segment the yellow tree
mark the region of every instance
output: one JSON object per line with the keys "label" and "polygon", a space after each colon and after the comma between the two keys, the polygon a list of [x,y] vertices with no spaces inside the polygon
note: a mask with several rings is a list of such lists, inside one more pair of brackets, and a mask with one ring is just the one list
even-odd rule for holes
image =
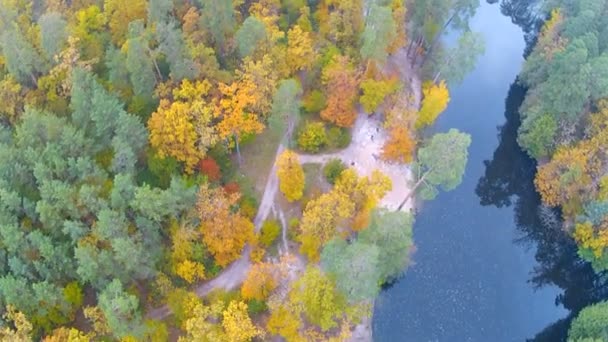
{"label": "yellow tree", "polygon": [[[367,79],[360,83],[360,88],[363,94],[359,100],[364,110],[368,113],[373,113],[381,103],[382,104],[387,96],[394,93],[398,90],[400,85],[397,79],[382,80]],[[374,64],[372,61],[370,65]]]}
{"label": "yellow tree", "polygon": [[9,75],[0,81],[0,102],[2,105],[0,108],[0,116],[8,120],[11,124],[15,124],[23,110],[23,97],[21,93],[21,85],[11,76]]}
{"label": "yellow tree", "polygon": [[342,193],[345,198],[349,198],[354,205],[354,213],[355,215],[352,227],[354,231],[358,231],[368,226],[371,211],[375,208],[379,201],[386,193],[392,189],[392,183],[389,177],[377,170],[373,171],[370,177],[359,177],[357,173],[354,169],[347,169],[342,172],[336,183],[333,191]]}
{"label": "yellow tree", "polygon": [[141,0],[123,1],[121,0],[104,0],[104,12],[107,18],[113,43],[118,46],[122,46],[126,39],[129,23],[137,19],[142,19],[146,18],[147,10],[147,0]]}
{"label": "yellow tree", "polygon": [[325,120],[342,127],[350,127],[354,124],[357,115],[355,105],[358,93],[358,80],[354,69],[348,57],[338,55],[323,69],[322,80],[328,94],[326,102],[328,106],[320,112],[321,117]]}
{"label": "yellow tree", "polygon": [[254,85],[249,82],[234,82],[229,85],[219,83],[219,89],[221,93],[221,98],[218,102],[213,115],[221,121],[217,125],[218,134],[220,138],[226,140],[233,141],[236,147],[239,160],[241,160],[239,144],[241,139],[244,134],[260,133],[265,128],[257,115],[248,110],[249,106],[256,100],[253,95],[254,89]]}
{"label": "yellow tree", "polygon": [[225,341],[227,340],[224,332],[221,326],[217,323],[222,313],[224,306],[222,302],[214,303],[209,306],[204,305],[198,301],[193,301],[190,303],[185,303],[187,307],[187,313],[188,318],[184,320],[181,326],[185,333],[185,335],[179,337],[178,342],[208,342]]}
{"label": "yellow tree", "polygon": [[277,278],[278,276],[277,269],[273,264],[267,263],[257,263],[252,266],[247,275],[247,277],[243,283],[241,290],[242,297],[247,300],[252,299],[260,300],[265,300],[278,285]]}
{"label": "yellow tree", "polygon": [[406,23],[407,10],[405,6],[405,2],[401,0],[392,0],[391,6],[393,19],[396,25],[396,35],[394,39],[388,48],[388,53],[393,53],[403,47],[407,44]]}
{"label": "yellow tree", "polygon": [[200,232],[199,232],[184,225],[179,225],[175,220],[171,225],[171,240],[172,244],[171,253],[171,263],[173,272],[190,284],[200,279],[205,279],[205,269],[203,264],[193,260],[194,250],[194,242],[200,239]]}
{"label": "yellow tree", "polygon": [[277,174],[279,179],[281,192],[285,195],[286,199],[290,202],[296,201],[302,198],[305,185],[305,177],[303,169],[299,161],[298,155],[294,152],[290,150],[286,150],[277,158]]}
{"label": "yellow tree", "polygon": [[254,227],[253,223],[238,211],[234,213],[233,208],[237,205],[240,195],[238,194],[227,194],[223,188],[218,188],[210,189],[207,184],[203,184],[200,188],[198,202],[198,210],[201,221],[201,229],[204,243],[215,258],[216,263],[222,267],[227,265],[240,257],[240,254],[246,243],[252,240],[254,235]]}
{"label": "yellow tree", "polygon": [[315,262],[319,260],[319,251],[322,246],[338,234],[337,226],[340,220],[348,218],[352,216],[354,212],[354,204],[344,193],[336,191],[330,191],[329,193],[323,194],[318,198],[307,203],[300,225],[300,234],[297,239],[301,242],[300,252],[306,255],[311,261]]}
{"label": "yellow tree", "polygon": [[226,335],[227,341],[236,342],[244,342],[251,341],[254,337],[263,336],[263,331],[255,326],[248,315],[248,307],[246,303],[239,301],[232,301],[223,313],[223,318],[222,325]]}
{"label": "yellow tree", "polygon": [[283,303],[274,309],[272,309],[270,317],[267,323],[267,329],[270,333],[282,336],[288,342],[303,342],[307,340],[299,334],[302,323],[300,316],[299,310],[296,309],[294,305],[288,302],[289,303]]}
{"label": "yellow tree", "polygon": [[148,122],[148,126],[150,133],[150,143],[157,151],[159,157],[163,158],[170,156],[185,164],[185,169],[187,173],[191,173],[201,157],[197,148],[197,134],[191,116],[191,108],[187,103],[179,102],[170,103],[167,99],[162,99],[158,108],[151,116]]}
{"label": "yellow tree", "polygon": [[292,72],[309,69],[315,62],[316,54],[314,50],[313,41],[310,33],[303,30],[299,25],[296,25],[289,30],[287,35],[288,39],[287,54],[287,62]]}
{"label": "yellow tree", "polygon": [[431,125],[442,112],[447,108],[450,98],[446,83],[442,80],[437,84],[430,82],[426,82],[423,86],[423,99],[422,104],[415,126],[419,129]]}

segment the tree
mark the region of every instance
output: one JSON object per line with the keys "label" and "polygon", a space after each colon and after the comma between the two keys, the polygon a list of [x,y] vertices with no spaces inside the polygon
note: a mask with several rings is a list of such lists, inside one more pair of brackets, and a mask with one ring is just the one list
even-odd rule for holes
{"label": "tree", "polygon": [[232,0],[211,0],[207,1],[199,1],[202,6],[201,11],[201,17],[200,24],[209,32],[210,32],[214,42],[218,48],[220,54],[223,54],[225,47],[227,37],[233,32],[235,25],[233,2]]}
{"label": "tree", "polygon": [[241,252],[247,242],[252,240],[254,229],[253,223],[242,215],[239,211],[233,213],[232,209],[238,202],[240,195],[236,194],[227,195],[222,188],[216,188],[212,189],[206,184],[200,186],[198,202],[198,210],[201,221],[201,230],[203,237],[203,241],[215,258],[216,263],[221,266],[225,266],[239,258]]}
{"label": "tree", "polygon": [[235,36],[238,48],[239,54],[242,57],[246,57],[251,55],[255,52],[261,41],[266,40],[266,31],[264,23],[255,17],[250,15],[243,23],[243,24],[237,31]]}
{"label": "tree", "polygon": [[286,339],[289,342],[299,342],[304,340],[299,333],[300,328],[302,324],[302,321],[293,306],[288,303],[278,306],[276,309],[272,310],[270,317],[267,323],[267,329],[270,333],[279,335]]}
{"label": "tree", "polygon": [[225,334],[218,322],[221,316],[224,306],[222,302],[214,303],[209,306],[204,305],[199,301],[192,301],[192,303],[187,303],[189,308],[187,315],[189,316],[182,324],[182,328],[186,331],[186,336],[180,336],[178,340],[180,342],[200,342],[198,341],[208,342],[221,341],[226,340]]}
{"label": "tree", "polygon": [[196,145],[198,140],[192,117],[194,114],[190,105],[183,102],[174,102],[170,104],[168,100],[161,100],[159,107],[152,115],[149,120],[148,125],[150,132],[150,143],[157,151],[159,157],[163,158],[170,156],[179,161],[184,162],[186,171],[191,174],[200,157],[201,157]]}
{"label": "tree", "polygon": [[288,141],[290,141],[299,116],[300,103],[299,98],[302,94],[301,88],[297,81],[293,79],[286,80],[282,80],[279,84],[279,86],[273,97],[271,113],[269,120],[269,125],[278,131],[286,131],[286,137]]}
{"label": "tree", "polygon": [[308,266],[300,279],[293,283],[292,288],[289,294],[289,300],[302,306],[302,310],[308,321],[320,327],[323,332],[338,326],[337,321],[342,315],[346,307],[346,301],[343,295],[336,290],[334,282],[329,278],[318,268],[314,266]]}
{"label": "tree", "polygon": [[418,161],[416,165],[417,177],[417,182],[398,208],[401,209],[412,195],[422,186],[421,193],[422,197],[426,199],[432,199],[438,194],[437,186],[446,191],[452,190],[460,184],[464,173],[468,156],[468,148],[471,142],[471,138],[469,134],[463,133],[455,129],[451,129],[446,133],[439,133],[434,135],[428,144],[418,150]]}
{"label": "tree", "polygon": [[305,177],[303,169],[299,161],[297,154],[290,150],[286,150],[277,158],[277,174],[279,179],[280,189],[290,203],[291,202],[299,200],[303,195],[305,184]]}
{"label": "tree", "polygon": [[0,44],[4,57],[7,70],[14,78],[22,84],[31,85],[36,84],[39,74],[45,71],[44,64],[41,57],[38,53],[33,45],[27,40],[25,35],[20,31],[16,24],[12,27],[8,28],[0,34]]}
{"label": "tree", "polygon": [[38,21],[40,28],[41,38],[41,47],[48,61],[54,64],[55,60],[54,60],[61,50],[67,39],[66,27],[67,23],[58,12],[47,12],[40,17]]}
{"label": "tree", "polygon": [[23,98],[21,94],[22,88],[20,84],[10,75],[0,81],[0,101],[2,104],[2,108],[0,108],[0,116],[5,120],[12,124],[16,124],[19,117],[23,110]]}
{"label": "tree", "polygon": [[600,168],[599,160],[593,152],[589,143],[583,142],[576,146],[570,147],[562,147],[557,150],[550,162],[539,167],[535,179],[535,185],[542,198],[543,202],[550,206],[563,206],[564,211],[568,214],[572,214],[578,211],[579,206],[587,199],[594,195],[591,185],[593,181],[593,173]]}
{"label": "tree", "polygon": [[146,0],[139,0],[131,1],[128,3],[118,0],[104,0],[104,12],[108,20],[108,25],[110,29],[112,40],[117,46],[121,46],[125,41],[127,37],[127,33],[130,31],[129,27],[131,22],[146,18],[147,10],[146,12],[147,4]]}
{"label": "tree", "polygon": [[326,108],[320,112],[321,117],[325,120],[333,123],[341,127],[350,127],[354,124],[356,117],[355,103],[358,91],[357,77],[348,57],[337,55],[323,70],[322,79],[328,93],[327,104]]}
{"label": "tree", "polygon": [[467,30],[459,37],[457,45],[451,49],[441,53],[436,58],[437,62],[437,72],[434,78],[435,83],[442,77],[449,83],[461,83],[466,75],[474,69],[477,58],[485,52],[485,43],[481,34],[473,32]]}
{"label": "tree", "polygon": [[576,342],[591,341],[597,341],[606,340],[608,337],[608,303],[604,301],[584,308],[572,322],[568,334],[568,341]]}
{"label": "tree", "polygon": [[538,159],[550,156],[553,151],[554,140],[558,127],[554,117],[548,114],[546,114],[535,118],[531,117],[527,117],[519,128],[518,142],[528,153],[532,157]]}
{"label": "tree", "polygon": [[255,263],[249,271],[245,280],[242,285],[241,292],[243,299],[248,300],[254,299],[257,300],[262,301],[266,299],[278,285],[277,270],[273,264],[267,263]]}
{"label": "tree", "polygon": [[327,244],[324,248],[321,255],[321,264],[324,270],[335,277],[337,288],[348,297],[351,302],[356,302],[373,299],[378,293],[380,289],[379,286],[381,279],[379,260],[380,249],[375,245],[366,244],[356,241],[349,244],[345,241],[341,239],[334,239]]}
{"label": "tree", "polygon": [[445,81],[442,81],[438,84],[427,82],[423,87],[423,102],[416,121],[415,127],[419,129],[433,124],[437,117],[446,109],[450,99],[449,93]]}
{"label": "tree", "polygon": [[11,322],[15,329],[14,330],[7,326],[3,326],[0,330],[0,338],[5,341],[14,342],[26,342],[33,341],[32,337],[32,333],[33,327],[24,314],[20,312],[16,311],[14,307],[9,305],[6,309],[6,312],[3,316],[3,320],[6,322]]}
{"label": "tree", "polygon": [[299,250],[314,262],[319,260],[319,249],[327,242],[337,235],[337,225],[339,220],[351,217],[354,211],[354,204],[345,194],[335,191],[323,194],[318,198],[307,203],[300,225],[300,234],[297,238],[302,244]]}
{"label": "tree", "polygon": [[248,306],[243,302],[232,301],[228,306],[228,307],[223,313],[222,325],[225,330],[227,341],[243,342],[251,341],[254,338],[263,335],[263,331],[256,327],[251,320],[248,314]]}
{"label": "tree", "polygon": [[[126,53],[126,67],[129,72],[131,81],[135,95],[147,100],[151,99],[154,88],[157,81],[154,72],[155,62],[150,55],[150,51],[147,42],[142,35],[144,30],[143,21],[138,20],[129,23],[129,38],[122,47],[123,53]],[[161,74],[157,67],[158,76]]]}
{"label": "tree", "polygon": [[380,282],[382,283],[391,281],[397,278],[402,274],[409,263],[409,258],[413,248],[413,218],[411,214],[399,211],[394,212],[383,209],[373,211],[369,226],[359,234],[358,241],[365,244],[374,245],[379,248],[378,263],[378,270],[380,274]]}
{"label": "tree", "polygon": [[99,300],[99,307],[102,311],[105,317],[113,335],[119,338],[127,336],[137,336],[142,333],[142,323],[138,307],[139,305],[136,297],[125,292],[120,281],[115,279],[100,293]]}
{"label": "tree", "polygon": [[364,11],[363,9],[364,5],[362,0],[345,0],[341,1],[333,1],[321,2],[318,10],[318,14],[320,26],[319,31],[326,36],[335,44],[343,50],[356,49],[358,44],[359,37],[364,25]]}
{"label": "tree", "polygon": [[326,131],[325,126],[322,122],[307,122],[301,130],[298,135],[297,143],[299,148],[307,152],[315,153],[319,152],[320,149],[327,144],[327,135]]}
{"label": "tree", "polygon": [[386,60],[388,53],[388,49],[390,45],[396,38],[396,25],[393,19],[391,8],[383,6],[373,3],[366,18],[366,24],[362,36],[362,44],[360,54],[363,59],[371,59],[383,64]]}
{"label": "tree", "polygon": [[384,101],[387,96],[396,92],[400,86],[399,82],[395,79],[378,81],[373,79],[367,79],[360,83],[360,88],[363,94],[359,100],[364,110],[368,113],[373,113]]}
{"label": "tree", "polygon": [[295,25],[288,31],[287,36],[288,42],[286,60],[289,67],[292,72],[295,72],[303,70],[308,70],[314,63],[317,57],[314,47],[313,40],[309,32],[304,31],[299,25]]}
{"label": "tree", "polygon": [[182,31],[175,20],[169,20],[156,23],[156,35],[159,42],[158,50],[165,56],[165,59],[169,64],[171,78],[175,80],[190,79],[196,79],[199,73],[199,68],[192,59],[185,43]]}
{"label": "tree", "polygon": [[388,138],[383,147],[381,157],[386,160],[401,163],[410,163],[412,160],[414,151],[416,146],[416,142],[412,137],[410,132],[404,124],[395,123],[389,129],[388,134]]}

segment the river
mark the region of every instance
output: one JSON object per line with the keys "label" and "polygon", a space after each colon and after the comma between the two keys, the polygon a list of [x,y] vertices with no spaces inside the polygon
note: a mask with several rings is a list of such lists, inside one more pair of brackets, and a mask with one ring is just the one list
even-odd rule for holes
{"label": "river", "polygon": [[564,341],[571,317],[586,305],[606,297],[601,290],[603,284],[593,273],[590,267],[577,258],[575,245],[562,233],[556,212],[541,207],[532,182],[536,165],[519,148],[515,140],[519,121],[517,110],[526,91],[514,83],[522,65],[525,45],[521,29],[500,13],[500,6],[483,3],[471,23],[472,30],[484,33],[487,51],[478,61],[476,68],[462,83],[450,89],[452,99],[446,112],[438,119],[435,130],[441,132],[453,127],[472,135],[468,166],[462,184],[454,191],[440,194],[436,199],[421,205],[414,228],[414,236],[417,249],[413,257],[414,262],[402,279],[383,290],[376,302],[373,325],[374,341]]}

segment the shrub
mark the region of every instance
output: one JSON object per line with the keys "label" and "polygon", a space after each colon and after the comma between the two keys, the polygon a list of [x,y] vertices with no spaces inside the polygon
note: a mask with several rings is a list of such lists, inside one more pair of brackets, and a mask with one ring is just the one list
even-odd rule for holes
{"label": "shrub", "polygon": [[336,181],[342,172],[347,168],[345,164],[339,159],[332,159],[325,165],[323,169],[323,173],[328,182],[333,185]]}
{"label": "shrub", "polygon": [[207,176],[209,180],[214,182],[219,180],[221,176],[221,173],[219,165],[217,163],[213,158],[208,157],[206,158],[201,160],[199,164],[200,172]]}
{"label": "shrub", "polygon": [[308,122],[300,132],[298,136],[298,144],[299,148],[306,152],[315,153],[319,152],[320,149],[327,144],[327,138],[324,124],[321,122]]}
{"label": "shrub", "polygon": [[259,241],[263,246],[267,247],[273,244],[273,243],[279,235],[281,231],[280,223],[276,220],[266,220],[263,224],[261,228],[261,232],[260,234]]}
{"label": "shrub", "polygon": [[334,126],[329,129],[327,133],[327,138],[329,147],[342,149],[347,147],[351,141],[351,135],[349,129]]}
{"label": "shrub", "polygon": [[244,194],[240,202],[240,209],[242,214],[246,217],[252,219],[256,216],[257,210],[257,200],[253,197]]}
{"label": "shrub", "polygon": [[229,194],[239,193],[240,191],[240,187],[238,183],[234,182],[230,182],[224,185],[224,190]]}
{"label": "shrub", "polygon": [[309,113],[317,113],[324,109],[326,105],[326,97],[320,90],[314,90],[306,96],[303,100],[303,108]]}
{"label": "shrub", "polygon": [[248,312],[250,316],[251,316],[265,312],[269,309],[265,301],[262,300],[252,299],[247,302],[248,306]]}

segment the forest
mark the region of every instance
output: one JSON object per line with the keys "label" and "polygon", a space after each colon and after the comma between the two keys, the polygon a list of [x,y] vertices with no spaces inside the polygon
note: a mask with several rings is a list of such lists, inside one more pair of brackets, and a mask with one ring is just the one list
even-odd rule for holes
{"label": "forest", "polygon": [[[608,175],[606,171],[606,136],[608,125],[608,11],[608,2],[601,0],[585,0],[575,1],[549,0],[541,3],[543,12],[547,12],[546,19],[540,28],[519,77],[520,83],[527,88],[526,97],[520,109],[522,123],[518,133],[518,143],[539,163],[534,182],[545,206],[559,209],[563,222],[563,228],[576,242],[580,258],[589,263],[602,278],[608,267],[608,215]],[[583,310],[573,322],[569,332],[568,341],[608,340],[608,302],[600,302]]]}
{"label": "forest", "polygon": [[[470,136],[457,130],[431,135],[426,132],[450,101],[448,85],[462,81],[484,49],[482,38],[467,27],[479,1],[413,0],[132,0],[0,0],[0,173],[0,339],[11,341],[262,341],[280,336],[287,341],[345,341],[351,337],[354,327],[369,318],[371,307],[381,285],[401,277],[413,251],[411,202],[416,195],[428,200],[459,185],[465,169]],[[373,142],[381,145],[368,156],[397,171],[395,177],[343,157],[351,148]],[[460,35],[455,46],[444,46],[440,39],[449,29]],[[360,123],[374,122],[375,133],[361,141]],[[387,208],[384,197],[394,189],[407,189]],[[601,110],[590,140],[601,138]],[[598,39],[595,58],[584,63],[602,64]],[[589,101],[602,95],[590,85]],[[562,26],[556,11],[552,33]],[[580,223],[591,230],[602,225]],[[279,194],[271,192],[277,181]],[[582,238],[584,227],[575,234]]]}

